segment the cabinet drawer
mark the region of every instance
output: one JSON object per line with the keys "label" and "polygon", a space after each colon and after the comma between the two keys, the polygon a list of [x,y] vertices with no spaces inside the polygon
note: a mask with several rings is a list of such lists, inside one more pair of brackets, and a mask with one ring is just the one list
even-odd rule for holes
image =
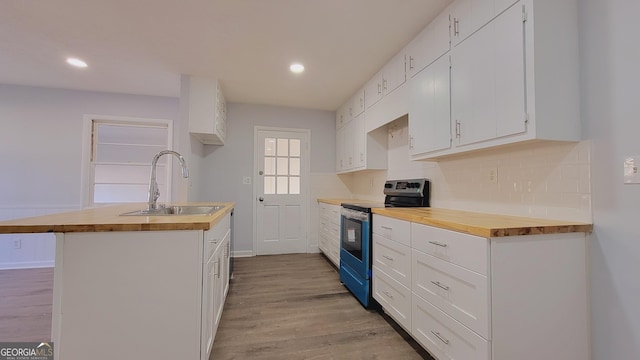
{"label": "cabinet drawer", "polygon": [[474,271],[484,275],[488,274],[488,266],[489,246],[488,239],[481,237],[465,234],[457,232],[420,224],[411,223],[411,240],[412,248],[419,250],[423,252]]}
{"label": "cabinet drawer", "polygon": [[398,242],[407,246],[411,246],[411,227],[410,222],[396,219],[374,214],[372,219],[373,233]]}
{"label": "cabinet drawer", "polygon": [[204,232],[204,255],[203,262],[206,262],[210,257],[219,244],[221,244],[230,228],[230,215],[227,215],[211,229]]}
{"label": "cabinet drawer", "polygon": [[490,350],[490,343],[431,304],[417,295],[413,294],[412,303],[412,336],[439,360],[452,359],[463,359],[486,360],[491,359]]}
{"label": "cabinet drawer", "polygon": [[489,318],[490,314],[489,305],[488,280],[485,276],[413,249],[412,256],[412,291],[471,329],[486,339],[491,339],[489,327]]}
{"label": "cabinet drawer", "polygon": [[411,249],[407,246],[381,236],[377,234],[373,234],[373,265],[378,267],[395,280],[399,282],[403,285],[409,288],[411,287]]}
{"label": "cabinet drawer", "polygon": [[412,319],[411,312],[411,290],[394,280],[378,267],[374,266],[372,283],[373,291],[373,296],[380,304],[388,315],[392,317],[395,321],[408,331],[410,331]]}

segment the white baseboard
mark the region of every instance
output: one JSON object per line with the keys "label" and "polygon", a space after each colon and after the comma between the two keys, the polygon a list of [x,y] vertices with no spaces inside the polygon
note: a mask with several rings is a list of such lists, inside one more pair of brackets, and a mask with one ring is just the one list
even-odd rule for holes
{"label": "white baseboard", "polygon": [[55,263],[52,259],[51,261],[36,261],[22,262],[4,263],[0,263],[0,270],[20,269],[37,268],[41,268],[54,267]]}
{"label": "white baseboard", "polygon": [[242,251],[233,251],[232,253],[232,257],[236,258],[243,257],[253,257],[254,255],[253,251],[251,250],[246,250]]}

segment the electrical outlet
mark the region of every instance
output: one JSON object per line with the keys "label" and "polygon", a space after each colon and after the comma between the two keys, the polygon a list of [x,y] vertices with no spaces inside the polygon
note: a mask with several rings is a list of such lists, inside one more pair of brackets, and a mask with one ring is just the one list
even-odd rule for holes
{"label": "electrical outlet", "polygon": [[21,239],[14,239],[12,243],[13,250],[14,249],[21,249]]}
{"label": "electrical outlet", "polygon": [[498,171],[497,167],[492,167],[494,168],[489,168],[487,172],[487,178],[488,182],[493,184],[497,184],[498,180]]}
{"label": "electrical outlet", "polygon": [[243,179],[243,184],[246,185],[250,185],[251,183],[251,177],[247,176],[244,176]]}

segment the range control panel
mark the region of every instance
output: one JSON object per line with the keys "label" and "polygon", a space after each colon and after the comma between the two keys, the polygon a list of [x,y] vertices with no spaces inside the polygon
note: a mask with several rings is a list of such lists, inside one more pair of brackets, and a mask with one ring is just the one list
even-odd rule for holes
{"label": "range control panel", "polygon": [[412,179],[408,180],[390,180],[386,181],[384,188],[384,195],[399,195],[410,196],[410,194],[416,196],[423,196],[424,192],[429,189],[429,180],[425,179]]}

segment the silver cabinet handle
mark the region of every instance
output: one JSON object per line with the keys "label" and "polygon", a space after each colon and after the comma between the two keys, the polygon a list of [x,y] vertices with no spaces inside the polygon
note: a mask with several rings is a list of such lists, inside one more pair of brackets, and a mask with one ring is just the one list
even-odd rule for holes
{"label": "silver cabinet handle", "polygon": [[395,260],[393,258],[386,255],[383,255],[383,259],[384,258],[388,260],[391,261]]}
{"label": "silver cabinet handle", "polygon": [[443,284],[442,284],[438,281],[432,281],[430,282],[437,286],[445,290],[449,290],[449,287]]}
{"label": "silver cabinet handle", "polygon": [[449,344],[449,340],[448,340],[442,336],[439,332],[433,331],[430,332],[434,335],[445,344]]}
{"label": "silver cabinet handle", "polygon": [[459,19],[455,18],[454,19],[453,23],[454,31],[454,36],[459,36]]}
{"label": "silver cabinet handle", "polygon": [[442,247],[447,247],[447,244],[445,244],[435,241],[429,241],[429,244],[431,244]]}
{"label": "silver cabinet handle", "polygon": [[393,297],[389,292],[385,291],[383,292],[384,294],[385,295],[391,299],[393,299]]}
{"label": "silver cabinet handle", "polygon": [[429,243],[430,243],[437,246],[443,247],[447,247],[447,244],[434,241],[429,241]]}
{"label": "silver cabinet handle", "polygon": [[412,56],[409,56],[409,69],[412,70],[414,69],[413,63],[414,59]]}
{"label": "silver cabinet handle", "polygon": [[220,275],[219,272],[219,262],[216,261],[214,264],[214,276],[218,277],[218,279]]}
{"label": "silver cabinet handle", "polygon": [[391,232],[392,228],[393,227],[384,226],[382,226],[380,227],[386,230],[390,230]]}
{"label": "silver cabinet handle", "polygon": [[209,241],[210,243],[217,244],[220,239],[216,239],[218,238],[214,239],[213,239]]}

